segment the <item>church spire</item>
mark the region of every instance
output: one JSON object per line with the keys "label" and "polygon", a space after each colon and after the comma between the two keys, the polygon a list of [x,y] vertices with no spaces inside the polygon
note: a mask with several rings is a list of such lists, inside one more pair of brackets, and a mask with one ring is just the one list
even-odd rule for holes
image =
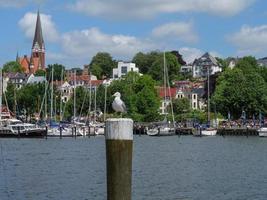
{"label": "church spire", "polygon": [[42,30],[41,22],[39,9],[38,8],[37,17],[35,31],[32,47],[32,53],[30,61],[30,65],[29,67],[31,72],[34,73],[39,69],[45,70],[45,46],[43,37]]}
{"label": "church spire", "polygon": [[38,9],[37,16],[35,31],[34,40],[33,39],[32,50],[35,52],[43,52],[45,48],[44,45],[44,43],[42,31],[40,15],[39,11]]}

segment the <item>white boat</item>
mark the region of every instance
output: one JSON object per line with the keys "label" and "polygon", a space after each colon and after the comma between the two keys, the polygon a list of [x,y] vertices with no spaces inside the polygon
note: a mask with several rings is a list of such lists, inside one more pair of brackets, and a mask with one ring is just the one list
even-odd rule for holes
{"label": "white boat", "polygon": [[147,135],[152,136],[166,136],[175,135],[175,129],[171,127],[156,127],[151,129],[150,128],[147,132]]}
{"label": "white boat", "polygon": [[103,123],[92,123],[94,124],[90,124],[88,130],[88,126],[85,125],[80,127],[79,128],[78,132],[83,136],[88,136],[90,133],[90,136],[100,135],[104,135],[105,131],[105,128]]}
{"label": "white boat", "polygon": [[[48,129],[48,133],[47,136],[50,137],[60,137],[60,135],[63,137],[71,137],[75,136],[75,133],[73,132],[74,130],[70,127],[62,127],[61,132],[60,134],[60,127],[58,126],[56,127],[51,127]],[[82,135],[78,130],[76,133],[76,136],[82,136]]]}
{"label": "white boat", "polygon": [[204,136],[215,136],[217,134],[217,130],[213,128],[209,128],[205,130],[203,130],[201,131],[201,135]]}
{"label": "white boat", "polygon": [[262,127],[258,129],[259,136],[262,137],[267,137],[267,127]]}
{"label": "white boat", "polygon": [[200,128],[196,128],[195,130],[194,128],[193,135],[196,136],[216,136],[217,132],[217,129],[213,128],[202,129]]}
{"label": "white boat", "polygon": [[26,123],[24,123],[19,120],[12,118],[11,119],[7,119],[1,120],[0,131],[0,137],[44,137],[45,135],[45,129],[39,127],[34,124]]}

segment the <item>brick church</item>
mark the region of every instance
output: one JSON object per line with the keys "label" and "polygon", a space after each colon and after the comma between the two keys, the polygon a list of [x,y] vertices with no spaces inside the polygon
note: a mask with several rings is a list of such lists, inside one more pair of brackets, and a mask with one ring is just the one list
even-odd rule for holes
{"label": "brick church", "polygon": [[40,15],[39,11],[38,9],[36,24],[34,37],[32,45],[31,56],[29,57],[26,55],[22,56],[24,57],[19,57],[17,54],[17,59],[15,60],[20,63],[22,67],[24,72],[28,74],[33,74],[38,70],[45,70],[45,46],[43,37],[42,30]]}

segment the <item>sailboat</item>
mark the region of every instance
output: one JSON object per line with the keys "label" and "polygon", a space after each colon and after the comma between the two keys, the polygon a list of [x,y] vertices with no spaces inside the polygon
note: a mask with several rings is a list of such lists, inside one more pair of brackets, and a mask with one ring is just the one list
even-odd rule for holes
{"label": "sailboat", "polygon": [[[68,126],[64,125],[59,122],[59,124],[55,122],[53,122],[54,114],[53,110],[54,106],[53,100],[53,80],[54,70],[52,66],[51,84],[51,94],[50,111],[50,121],[48,131],[48,136],[51,137],[61,137],[59,136],[66,137],[72,137],[73,135],[73,127]],[[76,85],[74,87],[74,118],[75,116],[75,87]],[[62,110],[60,110],[60,117],[62,120]],[[63,72],[61,75],[61,79],[63,80]],[[60,105],[60,109],[62,109],[62,105]],[[80,136],[80,134],[77,134],[77,136]],[[75,84],[76,84],[76,80],[75,79]],[[59,100],[62,101],[62,100],[63,99]]]}
{"label": "sailboat", "polygon": [[[165,112],[164,110],[165,116],[165,117],[163,121],[158,123],[157,124],[156,126],[147,130],[147,135],[152,136],[168,136],[175,135],[175,122],[174,118],[173,107],[171,98],[171,94],[169,82],[168,77],[168,72],[166,64],[166,62],[165,51],[163,54],[163,62],[164,60],[163,68],[164,74],[163,72],[164,90],[164,104],[170,103],[171,107],[172,115],[172,119],[173,123],[171,126],[171,123],[167,121],[167,117],[166,106],[165,107]],[[167,101],[167,86],[170,99],[169,100],[170,102]]]}
{"label": "sailboat", "polygon": [[8,115],[3,116],[2,109],[3,86],[2,69],[0,69],[0,137],[44,137],[45,135],[45,129],[41,128],[34,124],[28,123],[24,123],[16,118],[12,118],[10,114],[10,112],[8,108],[7,101],[6,102]]}
{"label": "sailboat", "polygon": [[202,129],[200,126],[199,129],[195,130],[193,133],[194,136],[215,136],[217,133],[217,129],[216,129],[212,127],[210,127],[210,68],[211,67],[207,66],[207,90],[208,88],[207,95],[207,100],[208,114],[207,112],[208,116],[207,118],[208,123],[208,127],[202,130]]}

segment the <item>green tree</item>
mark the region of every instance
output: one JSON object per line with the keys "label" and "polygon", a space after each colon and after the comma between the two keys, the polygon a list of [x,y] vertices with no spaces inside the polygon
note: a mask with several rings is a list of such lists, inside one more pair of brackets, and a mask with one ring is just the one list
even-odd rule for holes
{"label": "green tree", "polygon": [[190,102],[188,98],[182,98],[180,99],[175,99],[173,102],[173,108],[174,114],[182,114],[190,112],[191,108],[190,106]]}
{"label": "green tree", "polygon": [[[180,65],[177,60],[176,56],[171,53],[167,52],[165,56],[166,56],[166,66],[168,70],[169,81],[171,82],[173,80],[177,78],[179,78],[180,74],[179,72],[180,70]],[[152,64],[151,68],[149,69],[148,74],[151,75],[154,80],[161,81],[163,80],[164,63],[163,54],[161,53],[154,61]]]}
{"label": "green tree", "polygon": [[[242,65],[232,70],[228,69],[219,77],[215,92],[211,100],[216,104],[216,109],[226,117],[229,111],[235,118],[239,118],[241,116],[242,110],[246,111],[247,115],[251,117],[252,115],[261,111],[266,112],[267,100],[267,87],[266,83],[262,77],[257,71],[255,65],[253,68],[249,68],[249,63],[244,61],[247,59],[241,61]],[[248,70],[251,73],[247,73]]]}
{"label": "green tree", "polygon": [[34,75],[37,76],[46,76],[46,71],[40,69],[36,71]]}
{"label": "green tree", "polygon": [[53,71],[54,77],[53,75],[54,82],[55,80],[60,81],[61,79],[62,69],[63,71],[63,80],[65,76],[65,66],[64,66],[60,64],[51,64],[53,65],[48,65],[48,68],[46,70],[47,75],[47,79],[51,79],[51,74],[52,68],[53,66]]}
{"label": "green tree", "polygon": [[101,76],[112,77],[112,70],[115,66],[116,68],[116,63],[113,59],[109,53],[103,52],[99,52],[93,57],[91,62],[90,64],[92,73],[100,79],[103,77]]}
{"label": "green tree", "polygon": [[21,66],[18,62],[14,61],[10,61],[10,62],[5,63],[3,67],[3,72],[7,72],[5,73],[12,72],[23,72],[23,70]]}
{"label": "green tree", "polygon": [[[125,102],[127,109],[127,113],[124,115],[132,118],[136,121],[154,121],[158,119],[159,115],[158,111],[159,107],[159,99],[157,93],[155,89],[155,82],[150,76],[146,75],[140,76],[137,73],[131,72],[126,75],[124,79],[113,81],[111,85],[107,87],[107,113],[114,113],[111,106],[114,98],[112,95],[116,92],[120,92],[122,100]],[[105,97],[104,99],[105,86],[100,86],[97,91],[97,101],[100,106],[99,108],[103,111],[104,109],[104,103]]]}
{"label": "green tree", "polygon": [[137,53],[132,60],[132,62],[136,64],[136,65],[139,69],[140,73],[147,74],[151,68],[153,63],[158,57],[162,57],[162,54],[160,52],[156,51],[151,51],[153,52],[146,53],[146,54],[141,52]]}

